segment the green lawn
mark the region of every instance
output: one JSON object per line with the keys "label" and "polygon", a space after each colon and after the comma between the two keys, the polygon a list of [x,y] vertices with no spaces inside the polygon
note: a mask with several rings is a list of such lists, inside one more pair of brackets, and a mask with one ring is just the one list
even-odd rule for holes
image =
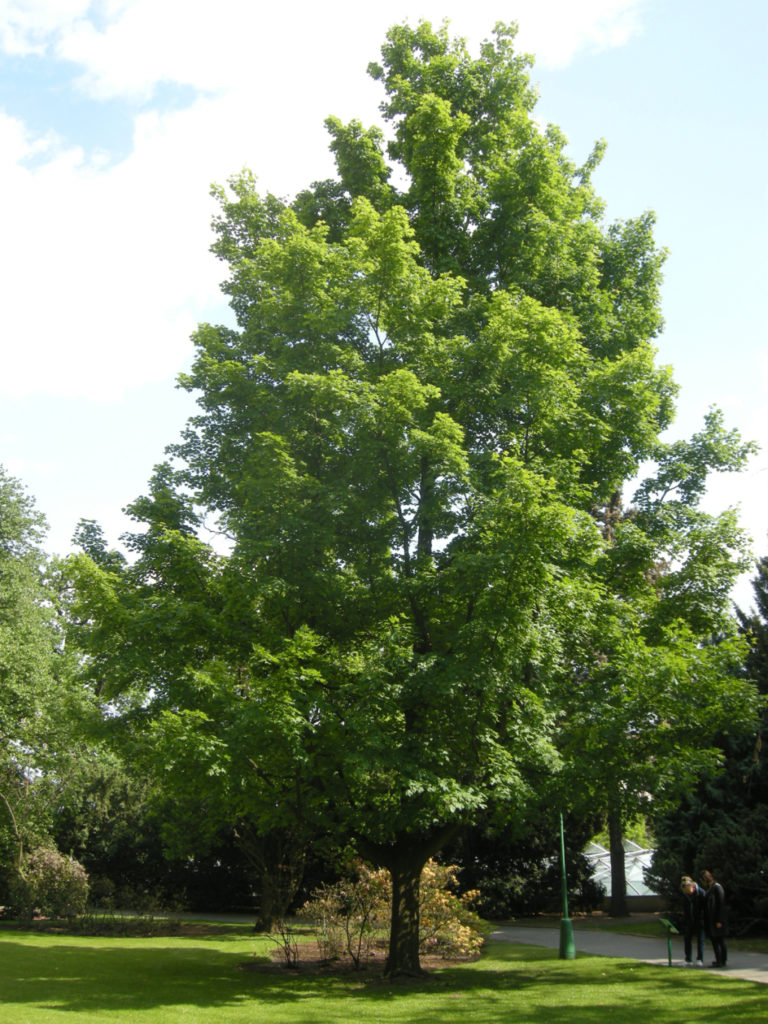
{"label": "green lawn", "polygon": [[87,938],[8,930],[0,933],[0,1024],[187,1024],[389,1024],[438,1024],[468,1021],[478,1024],[649,1024],[709,1024],[713,1021],[752,1024],[765,1016],[766,987],[713,975],[657,968],[627,961],[590,957],[561,962],[556,953],[538,948],[489,943],[486,954],[476,963],[442,968],[427,981],[390,983],[360,975],[328,977],[246,972],[240,966],[258,952],[267,953],[272,945],[239,927],[208,936],[188,938]]}

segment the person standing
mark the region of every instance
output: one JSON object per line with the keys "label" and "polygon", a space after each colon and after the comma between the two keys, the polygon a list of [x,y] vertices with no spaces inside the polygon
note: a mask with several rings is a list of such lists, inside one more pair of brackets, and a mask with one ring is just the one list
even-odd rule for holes
{"label": "person standing", "polygon": [[690,876],[684,876],[681,881],[681,888],[683,895],[684,925],[683,929],[685,961],[686,966],[692,966],[692,945],[694,934],[696,938],[697,952],[696,965],[703,968],[705,919],[707,894]]}
{"label": "person standing", "polygon": [[727,947],[726,943],[727,929],[727,910],[723,886],[715,880],[713,874],[709,871],[705,870],[700,873],[700,880],[706,891],[706,917],[709,936],[712,943],[715,959],[712,963],[712,967],[721,968],[727,966]]}

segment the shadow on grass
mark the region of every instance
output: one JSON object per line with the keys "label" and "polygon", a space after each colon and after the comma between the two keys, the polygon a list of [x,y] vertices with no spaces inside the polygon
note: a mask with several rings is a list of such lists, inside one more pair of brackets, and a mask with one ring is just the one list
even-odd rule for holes
{"label": "shadow on grass", "polygon": [[[266,973],[243,971],[244,949],[228,951],[202,940],[148,948],[101,942],[76,945],[54,937],[43,946],[12,941],[6,934],[0,943],[3,967],[0,979],[0,1002],[94,1015],[115,1011],[159,1011],[176,1006],[210,1011],[212,1021],[218,1008],[284,1006],[286,1020],[300,1019],[305,1024],[337,1020],[354,1021],[371,1014],[354,1008],[358,999],[381,1007],[381,1020],[414,1024],[436,1024],[447,1019],[488,1024],[507,1024],[511,1018],[530,1024],[642,1024],[652,1019],[656,1024],[708,1024],[712,1021],[752,1024],[765,1013],[765,991],[760,986],[592,956],[561,962],[554,951],[492,943],[488,955],[474,964],[442,968],[423,981],[391,982],[362,973],[341,976],[305,975],[287,970]],[[301,1018],[290,1015],[292,1005]]]}

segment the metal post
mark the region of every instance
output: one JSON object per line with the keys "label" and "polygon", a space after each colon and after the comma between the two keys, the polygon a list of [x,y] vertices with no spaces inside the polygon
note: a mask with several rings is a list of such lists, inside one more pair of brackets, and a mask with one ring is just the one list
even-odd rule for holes
{"label": "metal post", "polygon": [[562,812],[560,812],[560,837],[561,859],[561,880],[563,917],[561,921],[559,955],[559,959],[574,959],[576,955],[572,924],[568,914],[567,887],[567,881],[565,857],[565,844]]}
{"label": "metal post", "polygon": [[667,936],[668,965],[672,967],[672,935],[680,933],[671,921],[666,918],[659,918],[659,921],[666,930]]}

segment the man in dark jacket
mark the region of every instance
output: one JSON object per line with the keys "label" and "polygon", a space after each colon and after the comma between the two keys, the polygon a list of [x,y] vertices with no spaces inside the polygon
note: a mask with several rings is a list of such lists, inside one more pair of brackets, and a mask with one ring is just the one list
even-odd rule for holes
{"label": "man in dark jacket", "polygon": [[703,968],[703,955],[706,907],[706,893],[691,877],[683,876],[681,883],[681,888],[683,895],[683,907],[684,915],[683,928],[685,959],[686,966],[692,966],[692,941],[695,934],[697,945],[696,965]]}
{"label": "man in dark jacket", "polygon": [[724,890],[721,884],[716,882],[711,872],[705,870],[701,872],[700,880],[706,891],[706,919],[709,936],[712,943],[715,959],[712,963],[712,967],[723,968],[727,963],[727,947],[726,943],[727,927],[727,910]]}

